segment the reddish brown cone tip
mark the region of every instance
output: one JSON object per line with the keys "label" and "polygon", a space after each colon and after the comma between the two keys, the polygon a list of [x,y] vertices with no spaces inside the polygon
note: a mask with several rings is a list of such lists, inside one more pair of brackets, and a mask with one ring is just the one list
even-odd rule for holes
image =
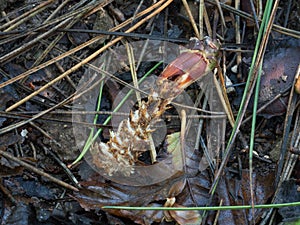
{"label": "reddish brown cone tip", "polygon": [[220,44],[218,40],[213,40],[207,36],[205,39],[201,41],[196,38],[191,38],[191,49],[185,52],[180,55],[172,62],[167,66],[161,74],[159,79],[161,84],[166,79],[175,83],[176,84],[172,84],[172,88],[178,89],[173,91],[180,93],[183,89],[187,87],[192,83],[197,80],[201,77],[205,75],[215,67],[220,53],[219,48],[220,48]]}

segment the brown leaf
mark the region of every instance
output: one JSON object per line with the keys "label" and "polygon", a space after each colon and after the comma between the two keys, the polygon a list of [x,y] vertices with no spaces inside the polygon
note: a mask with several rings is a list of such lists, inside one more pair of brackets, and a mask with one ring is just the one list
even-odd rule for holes
{"label": "brown leaf", "polygon": [[[223,200],[223,205],[251,205],[251,200],[249,180],[249,170],[242,170],[242,179],[240,180],[232,177],[227,174],[227,176],[219,182],[218,190],[219,198]],[[274,179],[274,172],[270,171],[267,175],[254,171],[253,174],[254,203],[255,204],[265,204],[272,195],[273,195],[274,191],[273,183]],[[254,214],[255,218],[251,217],[253,216],[252,210],[232,210],[220,211],[219,221],[225,222],[227,224],[248,224],[253,218],[255,222],[258,222],[262,215],[265,209],[255,209]]]}
{"label": "brown leaf", "polygon": [[[79,202],[81,206],[87,210],[94,209],[98,209],[104,206],[112,205],[127,206],[151,206],[154,202],[163,201],[168,198],[169,191],[173,185],[182,180],[181,174],[178,174],[170,179],[161,183],[148,186],[143,186],[137,187],[124,185],[106,181],[99,175],[91,175],[90,181],[83,182],[80,184],[87,188],[77,193],[74,193],[75,199]],[[141,211],[113,210],[107,210],[108,212],[113,214],[117,216],[125,217],[129,218],[137,223],[144,224],[149,224],[163,218],[161,213],[155,212],[146,212],[150,216],[147,219],[147,223],[142,222],[145,218],[145,213],[141,213]]]}
{"label": "brown leaf", "polygon": [[[286,90],[292,86],[300,58],[300,47],[295,47],[293,48],[280,48],[273,52],[266,54],[265,59],[263,65],[263,73],[261,79],[260,86],[259,99],[258,106],[261,107],[276,96]],[[276,100],[263,111],[262,115],[269,118],[273,116],[282,115],[286,111],[288,100],[288,95]]]}
{"label": "brown leaf", "polygon": [[7,147],[14,144],[19,143],[23,142],[22,141],[22,137],[21,136],[17,134],[7,133],[8,134],[1,135],[0,144],[0,146],[4,146]]}

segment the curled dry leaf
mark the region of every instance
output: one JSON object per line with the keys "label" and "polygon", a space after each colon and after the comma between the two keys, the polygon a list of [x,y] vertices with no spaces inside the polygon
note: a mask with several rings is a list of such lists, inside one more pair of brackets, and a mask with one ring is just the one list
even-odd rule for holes
{"label": "curled dry leaf", "polygon": [[[154,185],[138,187],[124,185],[111,182],[107,183],[100,175],[95,174],[91,174],[90,180],[80,183],[87,188],[80,191],[81,192],[74,193],[74,196],[81,206],[87,210],[94,209],[98,209],[105,205],[134,206],[164,206],[159,202],[164,201],[168,198],[169,191],[173,185],[182,180],[182,174],[178,174],[166,181]],[[153,212],[138,211],[122,210],[106,210],[110,213],[117,216],[128,218],[140,224],[150,224],[162,220],[163,216],[162,212],[157,211]]]}
{"label": "curled dry leaf", "polygon": [[[164,211],[165,217],[172,218],[172,220],[176,221],[177,223],[181,225],[190,224],[200,224],[202,220],[200,213],[197,211],[182,211],[170,210],[168,211]],[[184,207],[180,205],[175,203],[173,206],[174,207]]]}

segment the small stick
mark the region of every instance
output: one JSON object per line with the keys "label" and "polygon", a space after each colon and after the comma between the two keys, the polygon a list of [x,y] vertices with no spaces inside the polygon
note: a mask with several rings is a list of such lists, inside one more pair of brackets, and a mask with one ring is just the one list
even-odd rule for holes
{"label": "small stick", "polygon": [[42,3],[31,10],[26,12],[20,16],[8,22],[0,27],[1,30],[7,27],[9,27],[3,32],[6,32],[12,30],[27,20],[28,20],[33,17],[38,13],[46,9],[50,3],[51,4],[55,0],[49,0],[47,1]]}
{"label": "small stick", "polygon": [[225,28],[225,31],[227,29],[226,24],[223,13],[222,8],[221,8],[219,0],[215,0],[218,10],[220,14],[221,19],[223,27]]}
{"label": "small stick", "polygon": [[185,110],[181,110],[181,124],[180,139],[181,149],[182,159],[183,169],[186,175],[186,167],[185,158],[186,160],[185,151],[185,147],[184,149],[185,143],[186,126],[187,119],[186,115],[186,111]]}
{"label": "small stick", "polygon": [[73,183],[77,188],[80,188],[80,185],[78,181],[71,171],[70,170],[60,159],[56,154],[52,152],[52,150],[48,148],[43,145],[41,146],[44,150],[44,151],[48,152],[55,160],[63,169],[67,175]]}
{"label": "small stick", "polygon": [[4,157],[13,161],[19,164],[27,169],[32,171],[37,174],[47,178],[51,181],[57,184],[73,191],[80,191],[77,188],[69,184],[54,177],[49,174],[44,172],[29,164],[19,159],[4,151],[0,150],[0,155],[4,156]]}
{"label": "small stick", "polygon": [[212,37],[213,35],[212,29],[209,21],[209,17],[205,6],[205,4],[203,9],[204,15],[204,20],[208,35],[208,36]]}
{"label": "small stick", "polygon": [[[235,17],[235,32],[236,32],[235,36],[236,40],[236,44],[239,45],[241,44],[240,25],[240,18],[237,14]],[[237,66],[239,66],[242,61],[242,56],[240,51],[239,53],[238,51],[236,60]],[[240,1],[235,1],[235,7],[238,11],[240,8]],[[240,78],[242,77],[241,71],[239,69],[238,72],[237,77]]]}
{"label": "small stick", "polygon": [[201,41],[204,37],[203,29],[204,29],[203,23],[204,13],[204,0],[200,0],[199,7],[199,28],[200,32],[199,37]]}
{"label": "small stick", "polygon": [[182,0],[182,2],[185,8],[187,13],[190,20],[195,33],[196,37],[200,39],[200,34],[197,26],[192,14],[189,6],[186,0]]}

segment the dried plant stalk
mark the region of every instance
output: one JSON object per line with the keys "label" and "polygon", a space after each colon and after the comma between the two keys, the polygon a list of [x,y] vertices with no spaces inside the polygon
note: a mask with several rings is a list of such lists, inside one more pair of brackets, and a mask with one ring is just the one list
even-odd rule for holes
{"label": "dried plant stalk", "polygon": [[151,92],[147,101],[142,101],[138,110],[131,112],[129,118],[120,122],[117,132],[110,131],[110,140],[106,143],[95,143],[91,148],[92,161],[95,166],[103,169],[107,175],[111,176],[118,172],[120,172],[126,176],[130,176],[134,171],[134,167],[140,155],[147,150],[149,133],[153,132],[152,126],[157,122],[168,107],[172,100],[180,94],[188,86],[211,71],[216,66],[219,55],[219,42],[206,37],[202,42],[196,38],[191,39],[191,49],[183,53],[167,66],[158,78],[156,82],[157,88]]}

